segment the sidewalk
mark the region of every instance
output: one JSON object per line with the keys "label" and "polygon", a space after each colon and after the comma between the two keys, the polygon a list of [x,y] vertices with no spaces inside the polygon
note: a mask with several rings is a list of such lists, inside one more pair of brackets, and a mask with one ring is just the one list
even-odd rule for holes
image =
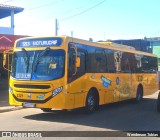
{"label": "sidewalk", "polygon": [[11,111],[19,109],[22,109],[22,107],[18,107],[12,106],[9,105],[9,98],[8,91],[8,87],[9,83],[8,85],[8,79],[0,79],[0,113],[5,112]]}
{"label": "sidewalk", "polygon": [[8,81],[8,79],[0,79],[0,107],[7,106],[9,106],[9,100],[8,89],[8,84],[9,86]]}
{"label": "sidewalk", "polygon": [[20,107],[10,106],[6,106],[4,107],[0,107],[0,113],[7,112],[11,111],[18,110],[22,109],[24,107],[18,106]]}

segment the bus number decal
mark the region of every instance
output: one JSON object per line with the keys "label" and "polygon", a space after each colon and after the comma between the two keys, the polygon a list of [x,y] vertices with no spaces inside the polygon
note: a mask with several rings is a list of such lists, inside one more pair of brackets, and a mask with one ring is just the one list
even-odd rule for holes
{"label": "bus number decal", "polygon": [[22,46],[25,47],[30,46],[30,42],[22,42]]}
{"label": "bus number decal", "polygon": [[17,94],[17,98],[23,98],[23,94]]}

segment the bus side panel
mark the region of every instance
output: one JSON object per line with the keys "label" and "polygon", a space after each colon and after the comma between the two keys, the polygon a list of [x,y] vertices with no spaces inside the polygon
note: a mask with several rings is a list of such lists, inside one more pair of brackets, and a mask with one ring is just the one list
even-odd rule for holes
{"label": "bus side panel", "polygon": [[115,81],[116,79],[116,86],[118,89],[120,93],[120,101],[130,99],[132,94],[132,87],[131,89],[132,85],[132,74],[130,73],[120,73],[122,74],[117,74]]}
{"label": "bus side panel", "polygon": [[148,89],[147,87],[148,90],[146,94],[147,95],[149,95],[155,93],[157,90],[158,92],[158,75],[157,74],[153,74],[147,75],[146,73],[147,81]]}
{"label": "bus side panel", "polygon": [[107,91],[105,92],[109,93],[105,95],[105,104],[107,103],[116,102],[124,100],[131,98],[132,90],[131,85],[132,79],[131,74],[115,73],[113,74],[105,74],[105,77],[106,79],[111,81],[111,82],[106,88]]}
{"label": "bus side panel", "polygon": [[[105,95],[105,103],[107,103],[118,102],[120,99],[120,92],[116,85],[116,74],[105,74],[105,78],[110,81],[110,85],[108,82],[108,87],[106,87],[107,89],[107,95]],[[102,79],[103,85],[105,85],[104,81]]]}
{"label": "bus side panel", "polygon": [[131,95],[130,99],[135,98],[136,98],[137,88],[140,83],[141,82],[138,82],[137,74],[132,74],[131,88]]}
{"label": "bus side panel", "polygon": [[[93,73],[91,74],[89,74],[88,78],[89,80],[87,84],[87,87],[89,87],[88,92],[91,88],[95,88],[97,90],[99,97],[99,103],[100,105],[104,104],[105,100],[105,94],[109,94],[108,91],[108,89],[107,88],[103,86],[102,78],[102,74],[103,75],[105,74]],[[87,95],[86,96],[87,98]]]}
{"label": "bus side panel", "polygon": [[[114,78],[108,75],[110,74],[100,73],[102,74],[94,73],[90,73],[92,74],[88,74],[88,82],[86,83],[87,91],[88,91],[92,88],[94,88],[98,91],[99,99],[99,104],[101,105],[109,103],[111,103],[114,101],[113,86],[111,86],[115,84],[115,82],[113,82],[112,83],[111,78],[113,79]],[[85,101],[87,97],[87,93],[89,92],[87,92],[85,96]]]}
{"label": "bus side panel", "polygon": [[85,99],[84,98],[87,91],[86,86],[87,80],[88,82],[87,77],[87,75],[86,74],[80,77],[75,80],[74,80],[68,84],[68,91],[71,97],[72,95],[74,99],[73,98],[74,102],[73,105],[74,107],[72,108],[77,108],[85,106],[84,101]]}
{"label": "bus side panel", "polygon": [[61,93],[52,98],[51,100],[44,104],[37,104],[37,107],[40,108],[47,108],[45,107],[50,108],[52,108],[55,109],[53,108],[58,109],[72,109],[73,107],[73,101],[74,103],[73,97],[68,94],[64,94],[64,92]]}
{"label": "bus side panel", "polygon": [[158,75],[156,74],[133,74],[132,77],[133,81],[132,79],[132,98],[136,98],[137,90],[138,86],[141,85],[142,85],[143,89],[143,96],[152,94],[156,92],[157,90],[158,92]]}

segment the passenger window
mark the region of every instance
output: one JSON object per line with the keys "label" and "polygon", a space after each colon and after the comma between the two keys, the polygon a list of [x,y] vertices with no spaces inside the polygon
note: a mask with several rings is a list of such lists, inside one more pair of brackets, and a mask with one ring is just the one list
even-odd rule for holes
{"label": "passenger window", "polygon": [[116,71],[115,63],[115,59],[114,55],[115,51],[111,50],[105,50],[106,61],[107,65],[107,72],[111,73],[115,73]]}
{"label": "passenger window", "polygon": [[129,57],[129,53],[124,52],[122,55],[121,66],[121,72],[125,72],[123,73],[127,72],[131,72],[130,71],[129,58],[128,60]]}
{"label": "passenger window", "polygon": [[107,67],[106,64],[105,54],[104,51],[99,50],[97,51],[96,52],[96,56],[95,54],[96,59],[95,66],[96,71],[95,72],[101,73],[102,72],[106,72]]}
{"label": "passenger window", "polygon": [[76,53],[74,49],[70,47],[69,48],[68,61],[69,62],[68,69],[68,76],[71,77],[76,71],[76,64],[75,66],[76,62]]}

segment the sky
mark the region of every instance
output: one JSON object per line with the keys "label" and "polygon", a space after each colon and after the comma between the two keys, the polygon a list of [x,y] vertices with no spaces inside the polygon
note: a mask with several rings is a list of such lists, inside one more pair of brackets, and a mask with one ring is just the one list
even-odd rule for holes
{"label": "sky", "polygon": [[[41,36],[55,36],[55,19],[59,20],[58,21],[58,35],[65,35],[69,36],[73,35],[73,37],[79,38],[87,40],[91,38],[95,41],[104,40],[127,39],[142,39],[145,37],[160,37],[160,7],[160,0],[0,0],[0,4],[8,5],[17,6],[24,8],[24,11],[15,15],[15,35]],[[10,18],[0,19],[0,27],[10,27]]]}

